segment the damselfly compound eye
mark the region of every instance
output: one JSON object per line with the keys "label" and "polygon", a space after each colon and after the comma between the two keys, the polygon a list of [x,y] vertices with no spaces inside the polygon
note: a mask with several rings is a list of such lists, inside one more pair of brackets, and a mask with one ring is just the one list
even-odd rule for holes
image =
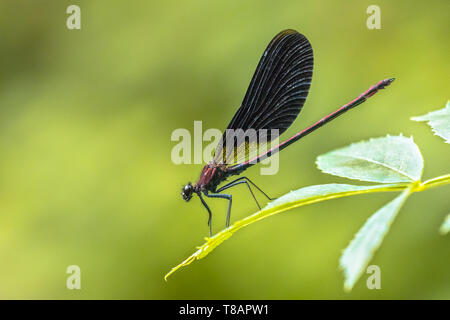
{"label": "damselfly compound eye", "polygon": [[193,191],[193,187],[191,183],[188,183],[187,185],[183,187],[181,194],[183,198],[185,201],[189,201],[192,197]]}

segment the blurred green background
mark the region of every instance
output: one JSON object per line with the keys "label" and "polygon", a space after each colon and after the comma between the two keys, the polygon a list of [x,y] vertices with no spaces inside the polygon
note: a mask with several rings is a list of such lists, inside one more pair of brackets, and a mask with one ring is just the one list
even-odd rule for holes
{"label": "blurred green background", "polygon": [[[449,186],[413,195],[406,203],[372,262],[382,267],[381,290],[367,290],[365,274],[350,293],[343,293],[343,278],[338,266],[339,255],[368,217],[396,195],[392,194],[362,195],[304,207],[259,222],[239,232],[208,257],[174,274],[166,284],[163,275],[193,252],[207,234],[207,215],[197,197],[187,204],[181,199],[180,190],[187,181],[196,181],[203,165],[176,165],[171,162],[171,132],[178,128],[192,129],[194,120],[203,120],[203,127],[224,129],[239,106],[261,54],[272,37],[282,29],[293,28],[306,35],[314,47],[315,65],[312,87],[304,109],[285,137],[303,128],[342,105],[379,80],[392,76],[398,79],[388,90],[281,153],[279,174],[260,177],[258,165],[245,173],[273,197],[307,185],[335,182],[353,182],[321,173],[315,166],[315,158],[322,153],[360,140],[391,134],[413,135],[425,159],[424,179],[449,173],[450,148],[424,124],[410,121],[410,117],[443,107],[448,98],[449,3],[440,1],[380,1],[382,30],[368,30],[366,9],[373,1],[148,1],[1,1],[0,6],[0,298],[219,299],[416,299],[450,299],[449,237],[438,235],[438,229],[449,209]],[[241,219],[256,209],[244,186],[235,188],[232,220]],[[81,267],[82,290],[66,290],[66,267],[73,264]],[[81,7],[82,30],[66,29],[66,8],[73,3]],[[226,201],[211,201],[216,232],[224,225]]]}

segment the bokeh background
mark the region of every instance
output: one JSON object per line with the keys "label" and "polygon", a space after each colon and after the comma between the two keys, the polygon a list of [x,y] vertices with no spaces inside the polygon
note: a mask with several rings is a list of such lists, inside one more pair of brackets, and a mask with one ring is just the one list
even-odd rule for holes
{"label": "bokeh background", "polygon": [[[263,50],[274,35],[284,28],[293,28],[308,36],[315,53],[315,69],[310,93],[301,115],[285,135],[298,131],[353,98],[379,80],[394,76],[398,80],[386,91],[283,152],[278,175],[260,177],[257,165],[246,174],[273,197],[307,185],[350,181],[321,173],[315,166],[315,158],[322,153],[360,140],[391,134],[413,135],[425,159],[424,179],[449,173],[450,148],[424,124],[410,121],[410,117],[443,107],[448,98],[449,3],[440,1],[236,1],[19,1],[1,1],[0,7],[0,298],[116,299],[450,299],[450,239],[437,232],[449,208],[449,186],[410,196],[372,262],[382,268],[381,290],[367,290],[365,274],[351,293],[343,293],[343,277],[338,267],[339,255],[368,217],[396,195],[374,194],[335,200],[298,209],[261,221],[237,233],[209,256],[174,274],[166,284],[163,275],[193,252],[207,234],[207,215],[197,198],[186,204],[180,197],[180,189],[187,181],[196,181],[203,165],[176,165],[171,162],[171,132],[178,128],[192,129],[194,120],[203,120],[203,127],[224,129],[239,106]],[[235,188],[232,219],[241,219],[256,209],[244,186]],[[81,7],[82,30],[66,29],[66,8],[73,3]],[[66,289],[66,267],[73,264],[81,267],[82,290]],[[373,3],[381,6],[381,30],[368,30],[366,8]],[[224,225],[226,201],[211,201],[216,232]]]}

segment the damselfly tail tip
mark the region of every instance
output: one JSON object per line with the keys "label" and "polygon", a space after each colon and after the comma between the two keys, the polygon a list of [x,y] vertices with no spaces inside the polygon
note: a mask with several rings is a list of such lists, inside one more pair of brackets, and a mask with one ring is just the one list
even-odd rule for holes
{"label": "damselfly tail tip", "polygon": [[379,89],[383,89],[391,84],[395,79],[396,78],[389,78],[381,81],[377,84],[378,88]]}

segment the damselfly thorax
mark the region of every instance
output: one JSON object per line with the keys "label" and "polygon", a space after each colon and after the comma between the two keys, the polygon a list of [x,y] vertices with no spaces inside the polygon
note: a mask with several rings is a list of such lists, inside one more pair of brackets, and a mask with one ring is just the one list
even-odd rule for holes
{"label": "damselfly thorax", "polygon": [[194,190],[198,193],[199,192],[207,193],[210,192],[214,193],[217,189],[217,186],[222,182],[226,180],[228,176],[227,171],[226,165],[222,164],[217,164],[212,161],[205,165],[197,182],[194,186]]}

